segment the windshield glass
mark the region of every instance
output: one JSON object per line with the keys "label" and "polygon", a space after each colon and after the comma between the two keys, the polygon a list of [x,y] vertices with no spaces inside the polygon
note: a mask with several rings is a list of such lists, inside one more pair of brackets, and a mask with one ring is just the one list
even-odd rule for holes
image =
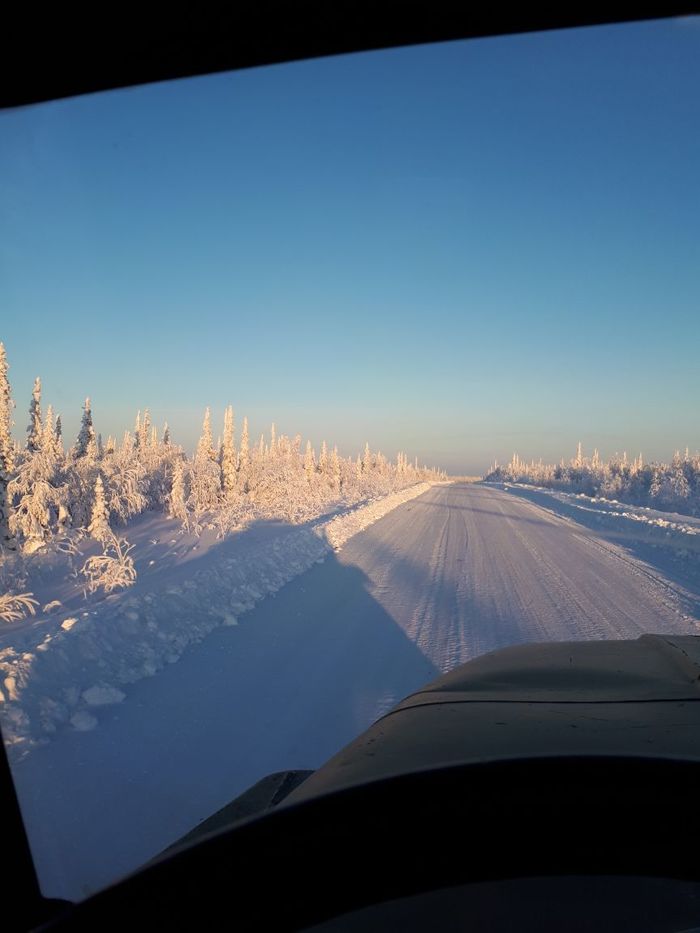
{"label": "windshield glass", "polygon": [[530,642],[637,637],[645,632],[695,634],[700,616],[700,473],[697,360],[700,282],[700,29],[697,19],[676,19],[362,53],[158,84],[33,106],[1,113],[0,590],[0,722],[44,894],[79,900],[156,856],[267,773],[316,768],[406,695],[458,665],[493,649]]}

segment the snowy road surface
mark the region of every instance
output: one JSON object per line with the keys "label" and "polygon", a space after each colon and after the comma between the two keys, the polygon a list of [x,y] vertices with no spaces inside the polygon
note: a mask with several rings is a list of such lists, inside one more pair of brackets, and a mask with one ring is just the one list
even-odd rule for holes
{"label": "snowy road surface", "polygon": [[239,626],[220,628],[165,670],[128,688],[125,702],[99,711],[99,726],[89,733],[66,730],[15,766],[20,796],[45,894],[79,898],[134,868],[176,839],[263,775],[277,769],[316,767],[405,695],[458,664],[486,651],[525,641],[634,637],[646,632],[697,633],[698,597],[618,546],[523,499],[488,486],[438,486],[393,511],[241,618]]}

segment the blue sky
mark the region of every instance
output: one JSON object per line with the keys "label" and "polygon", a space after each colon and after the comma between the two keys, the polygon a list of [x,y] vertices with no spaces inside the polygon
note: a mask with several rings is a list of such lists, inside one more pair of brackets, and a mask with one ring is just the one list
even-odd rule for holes
{"label": "blue sky", "polygon": [[159,423],[168,418],[176,441],[192,446],[206,404],[219,421],[228,402],[258,433],[275,420],[279,431],[335,442],[348,454],[368,441],[392,456],[398,448],[455,472],[481,472],[493,457],[573,455],[575,443],[668,458],[676,447],[700,448],[700,20],[683,19],[416,47],[284,65],[95,95],[0,113],[0,334],[9,355],[18,433],[24,430],[33,376],[42,375],[45,400],[62,412],[67,435],[77,430],[82,398],[91,395],[98,431],[120,435],[146,405]]}

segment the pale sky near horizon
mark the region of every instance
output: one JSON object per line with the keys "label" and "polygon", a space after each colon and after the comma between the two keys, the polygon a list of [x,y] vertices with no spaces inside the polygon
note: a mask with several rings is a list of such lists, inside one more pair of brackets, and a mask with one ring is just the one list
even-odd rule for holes
{"label": "pale sky near horizon", "polygon": [[493,458],[573,456],[579,438],[587,450],[643,452],[646,459],[669,458],[676,448],[700,449],[700,17],[413,47],[322,59],[117,91],[0,113],[0,337],[8,352],[18,438],[24,432],[33,379],[41,374],[46,403],[62,413],[68,439],[77,431],[83,398],[91,395],[97,431],[121,435],[145,406],[158,424],[168,418],[175,440],[191,448],[208,404],[219,430],[225,404],[250,418],[253,436],[275,421],[278,431],[336,444],[348,455],[368,442],[393,457],[398,449],[455,473],[481,473]]}

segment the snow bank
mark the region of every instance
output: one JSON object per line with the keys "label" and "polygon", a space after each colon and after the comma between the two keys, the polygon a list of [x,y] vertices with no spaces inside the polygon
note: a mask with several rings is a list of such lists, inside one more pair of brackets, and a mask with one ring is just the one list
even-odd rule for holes
{"label": "snow bank", "polygon": [[236,625],[240,615],[343,545],[359,532],[401,504],[426,492],[432,484],[424,482],[366,503],[330,519],[318,521],[261,542],[252,537],[250,547],[241,548],[235,556],[209,551],[194,570],[182,565],[180,575],[159,587],[111,596],[79,616],[56,613],[42,624],[13,636],[13,644],[0,650],[0,713],[5,741],[12,756],[20,756],[67,724],[80,732],[97,727],[100,708],[124,700],[123,686],[155,674],[166,665],[177,662],[187,647],[202,640],[218,625]]}
{"label": "snow bank", "polygon": [[700,518],[662,511],[644,506],[635,506],[615,500],[589,496],[581,493],[569,493],[526,484],[507,483],[492,483],[507,491],[525,498],[558,515],[569,518],[597,531],[609,533],[616,537],[641,540],[658,547],[670,548],[677,557],[697,558],[700,554]]}

